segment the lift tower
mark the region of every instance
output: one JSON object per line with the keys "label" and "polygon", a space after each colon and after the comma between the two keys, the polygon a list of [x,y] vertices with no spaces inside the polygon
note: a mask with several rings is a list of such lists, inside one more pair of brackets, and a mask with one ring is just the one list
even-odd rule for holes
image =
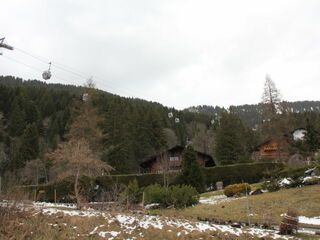
{"label": "lift tower", "polygon": [[[13,50],[14,48],[13,47],[9,45],[4,42],[5,38],[3,37],[4,38],[0,38],[0,48],[4,48],[9,50]],[[3,54],[1,53],[0,53],[1,56]]]}

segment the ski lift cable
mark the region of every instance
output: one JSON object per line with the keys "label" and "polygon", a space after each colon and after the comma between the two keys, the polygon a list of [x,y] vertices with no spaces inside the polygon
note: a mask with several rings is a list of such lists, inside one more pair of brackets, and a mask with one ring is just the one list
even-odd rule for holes
{"label": "ski lift cable", "polygon": [[[7,58],[6,59],[22,65],[24,66],[32,69],[43,74],[43,70],[42,70],[38,68],[36,68],[21,61],[7,56],[2,56],[3,58]],[[66,80],[65,78],[61,78],[59,75],[55,74],[54,74],[56,79],[60,80],[65,83],[68,84],[70,84],[70,81]],[[103,85],[108,88],[110,89],[110,88],[114,90],[115,93],[120,91],[121,93],[121,91],[119,88],[118,90],[114,88],[111,86],[106,86],[106,84],[102,83],[100,84]],[[76,83],[75,85],[77,85]]]}
{"label": "ski lift cable", "polygon": [[[6,56],[2,56],[2,58],[4,58],[8,60],[24,66],[34,70],[41,73],[44,71],[40,69],[27,64],[15,59],[11,57]],[[61,76],[54,76],[58,79],[66,83],[70,82],[69,81],[65,79],[60,77]]]}
{"label": "ski lift cable", "polygon": [[[135,94],[141,95],[147,97],[146,95],[140,92],[138,92],[135,90],[118,86],[118,87],[113,87],[108,84],[107,86],[105,82],[107,81],[105,80],[106,79],[98,76],[94,76],[93,75],[94,79],[102,80],[100,81],[99,81],[94,80],[101,85],[103,85],[108,88],[112,88],[113,90],[119,91],[119,90],[124,93],[125,92],[129,93],[131,95],[137,95]],[[83,79],[88,79],[88,75],[80,71],[74,69],[70,67],[60,63],[53,61],[52,62],[52,66],[54,66],[54,67],[67,72]],[[42,57],[38,56],[26,51],[19,48],[15,47],[16,50],[20,51],[20,52],[29,56],[46,64],[48,64],[49,60]],[[111,84],[115,85],[114,83]],[[109,81],[108,81],[108,82],[112,83]]]}
{"label": "ski lift cable", "polygon": [[[56,67],[61,68],[59,69],[64,70],[77,75],[83,77],[81,78],[85,78],[87,77],[86,73],[73,69],[70,67],[63,64],[59,63],[55,61],[53,61],[53,65]],[[43,57],[32,54],[31,53],[26,51],[19,48],[15,48],[22,53],[23,53],[40,61],[47,64],[49,60]]]}

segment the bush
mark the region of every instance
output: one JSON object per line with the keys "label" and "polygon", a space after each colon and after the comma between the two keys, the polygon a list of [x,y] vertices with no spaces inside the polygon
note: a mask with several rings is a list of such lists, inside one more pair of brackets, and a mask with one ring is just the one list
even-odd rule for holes
{"label": "bush", "polygon": [[194,187],[185,185],[181,186],[173,186],[170,188],[166,188],[156,184],[157,185],[152,185],[147,187],[145,190],[145,202],[149,204],[150,203],[158,203],[163,207],[167,207],[171,205],[172,205],[176,208],[181,208],[191,206],[198,203],[199,201],[199,195],[195,188]]}
{"label": "bush", "polygon": [[320,182],[320,178],[316,177],[307,177],[309,178],[305,178],[303,181],[303,184],[306,185],[310,185],[319,184]]}
{"label": "bush", "polygon": [[300,178],[300,177],[305,175],[305,171],[315,166],[316,165],[310,165],[312,166],[307,166],[295,168],[287,168],[280,171],[275,175],[278,178],[291,178],[295,180],[296,179]]}
{"label": "bush", "polygon": [[272,179],[264,181],[262,185],[262,189],[267,190],[270,192],[274,192],[280,190],[280,185],[278,181],[276,180],[278,179]]}
{"label": "bush", "polygon": [[227,197],[231,197],[235,195],[238,196],[242,194],[249,194],[251,190],[251,188],[249,184],[247,183],[240,183],[242,184],[237,184],[229,185],[224,189],[224,193]]}
{"label": "bush", "polygon": [[161,207],[166,207],[170,205],[172,203],[170,195],[169,189],[165,188],[158,184],[154,184],[156,185],[151,185],[145,188],[144,192],[145,194],[145,202],[146,204],[155,203],[159,203]]}
{"label": "bush", "polygon": [[136,179],[132,180],[134,181],[129,182],[129,183],[121,194],[121,195],[123,202],[130,203],[139,203],[141,199],[142,193],[141,189],[139,187],[138,183]]}
{"label": "bush", "polygon": [[191,186],[184,185],[182,186],[174,186],[170,188],[172,202],[175,208],[181,208],[191,206],[197,204],[199,201],[199,197],[198,193],[195,188]]}
{"label": "bush", "polygon": [[298,215],[295,211],[291,210],[289,210],[284,216],[279,228],[279,233],[283,235],[286,235],[296,233],[298,229],[298,224],[299,218],[298,220]]}

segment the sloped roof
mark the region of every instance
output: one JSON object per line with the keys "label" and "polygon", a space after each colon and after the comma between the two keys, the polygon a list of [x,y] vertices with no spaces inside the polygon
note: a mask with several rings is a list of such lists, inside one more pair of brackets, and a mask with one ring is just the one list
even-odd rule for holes
{"label": "sloped roof", "polygon": [[[257,145],[254,149],[256,151],[262,146],[268,143],[273,140],[275,140],[278,138],[268,138],[268,139]],[[286,135],[282,135],[284,136],[278,137],[280,138],[288,140],[290,139],[290,137]]]}
{"label": "sloped roof", "polygon": [[[166,152],[170,152],[178,150],[183,151],[185,148],[184,147],[180,145],[177,145],[164,151],[157,154],[153,155],[149,157],[148,158],[148,159],[140,164],[141,166],[144,165],[145,165],[151,162],[156,160],[157,157]],[[209,155],[205,153],[194,150],[198,155],[204,156],[210,158],[213,162],[213,160],[212,156]]]}

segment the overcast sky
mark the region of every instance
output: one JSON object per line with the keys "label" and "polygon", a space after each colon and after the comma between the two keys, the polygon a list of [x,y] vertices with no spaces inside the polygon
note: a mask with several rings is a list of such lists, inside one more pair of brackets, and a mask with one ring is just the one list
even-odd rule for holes
{"label": "overcast sky", "polygon": [[[261,99],[266,74],[269,74],[282,94],[284,100],[294,101],[301,100],[320,100],[320,1],[316,0],[301,1],[291,0],[246,1],[182,0],[55,0],[1,0],[0,27],[0,37],[6,37],[6,42],[17,48],[13,51],[2,50],[4,55],[0,57],[0,75],[12,75],[28,79],[41,79],[41,71],[49,67],[44,62],[53,61],[51,82],[57,82],[82,85],[88,77],[92,76],[98,88],[124,96],[131,96],[159,102],[167,106],[180,109],[196,105],[218,105],[223,106],[258,103]],[[40,57],[35,58],[25,53]],[[62,65],[67,71],[61,70]]]}

